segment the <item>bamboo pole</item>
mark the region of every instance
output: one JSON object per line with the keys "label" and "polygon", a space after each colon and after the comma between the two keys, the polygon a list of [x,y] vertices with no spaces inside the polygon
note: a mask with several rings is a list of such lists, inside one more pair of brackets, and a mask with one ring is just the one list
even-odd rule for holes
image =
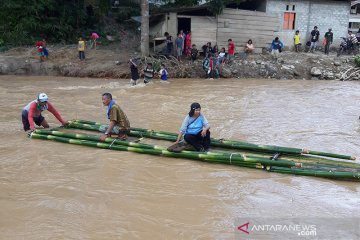
{"label": "bamboo pole", "polygon": [[[147,144],[127,142],[128,141],[119,141],[115,139],[111,138],[107,138],[104,143],[111,147],[118,146],[117,144],[121,144],[125,147],[131,147],[143,149],[147,154],[148,150],[153,153],[158,152],[154,155],[162,155],[172,157],[180,157],[194,159],[207,159],[215,161],[221,161],[226,164],[235,164],[239,162],[245,162],[260,163],[269,166],[296,167],[301,166],[295,162],[283,160],[273,161],[268,159],[257,157],[240,154],[231,154],[206,152],[202,153],[198,152],[185,151],[178,153],[170,152],[164,149]],[[99,136],[88,136],[80,134],[67,133],[63,132],[47,130],[36,130],[35,133],[34,138],[42,138],[38,135],[47,136],[52,136],[56,138],[49,137],[52,140],[57,140],[57,137],[70,139],[77,144],[81,145],[80,143],[75,140],[87,143],[83,145],[87,145],[95,146],[89,143],[88,142],[93,141],[95,142],[100,140]],[[106,146],[101,144],[103,143],[97,142],[102,146]],[[108,143],[113,142],[110,144]]]}
{"label": "bamboo pole", "polygon": [[[290,154],[298,154],[296,155],[305,154],[326,157],[343,159],[348,160],[355,160],[357,157],[346,155],[331,153],[322,152],[302,149],[269,145],[258,145],[245,142],[228,140],[221,140],[211,138],[211,146],[224,148],[245,150],[266,152],[271,153],[277,153],[275,152]],[[172,141],[176,141],[177,135],[178,134],[166,132],[156,132],[156,131],[139,128],[131,128],[139,131],[130,131],[130,136],[141,137],[146,137],[156,139]],[[69,127],[79,128],[82,129],[95,131],[99,131],[100,125],[97,123],[84,120],[75,120],[70,123]],[[91,124],[85,124],[81,122],[86,122]]]}
{"label": "bamboo pole", "polygon": [[[295,165],[290,165],[284,161],[270,161],[277,164],[268,164],[268,161],[256,158],[248,158],[247,156],[241,155],[234,156],[232,161],[228,159],[220,154],[206,153],[199,153],[195,152],[191,153],[176,153],[165,151],[167,150],[150,149],[135,147],[124,146],[103,142],[89,141],[90,139],[98,140],[99,136],[89,136],[78,134],[68,133],[56,131],[41,130],[37,130],[31,134],[31,138],[49,140],[53,140],[66,143],[89,146],[107,149],[133,152],[147,154],[168,156],[166,157],[185,158],[199,160],[214,163],[223,163],[254,168],[265,168],[272,172],[285,173],[298,175],[322,177],[339,179],[356,180],[356,181],[360,180],[360,173],[358,172],[335,171],[313,170],[298,168],[294,168]],[[89,140],[85,140],[68,138],[69,137],[83,137],[89,139]],[[67,137],[61,137],[53,135],[49,135],[48,133],[62,135]],[[126,143],[125,141],[119,141],[121,142]],[[220,161],[225,160],[227,161]]]}
{"label": "bamboo pole", "polygon": [[[324,164],[329,167],[336,168],[356,168],[360,169],[360,164],[348,162],[344,162],[333,160],[317,158],[312,158],[305,156],[299,155],[295,156],[289,155],[285,155],[278,158],[280,160],[291,161],[296,163],[309,164],[309,166],[319,166],[319,164]],[[35,133],[44,134],[50,134],[62,137],[76,138],[78,139],[94,141],[100,141],[100,136],[94,135],[88,135],[68,133],[59,131],[44,130],[38,129]],[[106,138],[105,142],[109,143],[122,145],[142,148],[153,149],[166,150],[166,147],[148,144],[123,141],[118,139],[110,138]],[[272,156],[268,154],[262,154],[243,152],[246,156],[256,158],[260,158],[269,160]],[[225,155],[229,157],[233,153],[217,151],[213,153]],[[182,151],[184,152],[188,152],[192,153],[194,151]]]}

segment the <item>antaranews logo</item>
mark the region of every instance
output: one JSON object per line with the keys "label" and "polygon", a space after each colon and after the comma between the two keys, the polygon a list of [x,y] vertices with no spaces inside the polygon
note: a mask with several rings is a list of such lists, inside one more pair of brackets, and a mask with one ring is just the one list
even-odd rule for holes
{"label": "antaranews logo", "polygon": [[[295,218],[287,217],[277,217],[273,218],[267,217],[244,217],[240,218],[236,218],[233,227],[236,239],[263,239],[268,240],[273,239],[277,240],[302,239],[312,240],[317,239],[334,239],[334,236],[339,235],[339,232],[346,232],[346,239],[359,239],[360,233],[360,218],[355,218],[317,217],[299,217]],[[339,239],[345,239],[340,237]]]}
{"label": "antaranews logo", "polygon": [[247,234],[249,234],[249,230],[248,232],[249,226],[249,222],[248,222],[244,224],[240,226],[239,225],[237,229]]}

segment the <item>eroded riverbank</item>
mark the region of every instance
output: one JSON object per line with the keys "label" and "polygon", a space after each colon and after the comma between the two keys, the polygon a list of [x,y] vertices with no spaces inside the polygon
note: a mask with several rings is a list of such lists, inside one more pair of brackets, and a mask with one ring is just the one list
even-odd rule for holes
{"label": "eroded riverbank", "polygon": [[[138,52],[129,50],[120,46],[114,44],[96,50],[92,49],[86,50],[86,60],[82,62],[78,59],[76,46],[54,46],[49,48],[50,56],[47,61],[40,63],[36,56],[36,52],[34,48],[16,48],[0,54],[0,74],[7,75],[34,75],[57,76],[126,79],[130,79],[130,72],[128,64],[129,58],[139,56]],[[354,57],[346,55],[338,57],[334,51],[328,57],[319,51],[314,53],[297,53],[286,51],[281,53],[279,58],[276,62],[269,53],[251,55],[247,57],[238,55],[232,63],[218,66],[218,70],[221,78],[246,78],[267,79],[269,78],[287,80],[295,79],[312,80],[360,80],[360,72],[352,74],[355,71],[346,71],[354,67]],[[154,63],[156,68],[160,67],[160,63],[164,63],[169,73],[170,78],[205,78],[205,73],[202,68],[202,55],[193,65],[189,59],[184,58],[181,64],[174,59],[166,59],[160,56],[143,59],[143,64],[139,65],[139,70],[143,70],[145,61]]]}

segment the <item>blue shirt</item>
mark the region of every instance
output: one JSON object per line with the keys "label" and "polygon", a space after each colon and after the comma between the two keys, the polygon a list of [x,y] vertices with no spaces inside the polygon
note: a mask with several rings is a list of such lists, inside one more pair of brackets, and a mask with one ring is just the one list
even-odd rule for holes
{"label": "blue shirt", "polygon": [[272,49],[277,50],[280,48],[283,48],[283,44],[280,40],[276,42],[274,39],[272,42]]}
{"label": "blue shirt", "polygon": [[184,134],[193,134],[195,135],[199,133],[204,127],[208,127],[209,125],[208,121],[204,115],[200,114],[200,116],[196,118],[192,117],[191,118],[188,114],[185,118],[180,129],[180,131]]}
{"label": "blue shirt", "polygon": [[180,37],[176,38],[175,43],[177,47],[178,48],[182,49],[183,45],[183,38],[178,38]]}
{"label": "blue shirt", "polygon": [[160,72],[161,76],[161,80],[168,80],[168,73],[166,69],[161,69]]}

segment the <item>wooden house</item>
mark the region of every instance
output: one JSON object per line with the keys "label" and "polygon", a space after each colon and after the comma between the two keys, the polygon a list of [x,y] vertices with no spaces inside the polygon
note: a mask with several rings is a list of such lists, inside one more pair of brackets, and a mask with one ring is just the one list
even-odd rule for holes
{"label": "wooden house", "polygon": [[[183,30],[184,32],[191,31],[192,37],[192,44],[196,44],[198,48],[211,41],[213,47],[216,43],[220,49],[223,47],[227,48],[228,43],[228,39],[232,39],[235,43],[238,52],[244,47],[249,39],[252,39],[255,47],[255,52],[261,52],[262,48],[269,46],[274,36],[274,32],[279,30],[280,22],[276,16],[272,16],[264,12],[251,10],[245,10],[225,8],[222,14],[215,16],[209,13],[207,4],[193,7],[173,9],[169,9],[167,12],[154,15],[160,20],[156,23],[150,24],[150,35],[153,37],[159,37],[163,36],[165,32],[169,32],[175,40],[178,31]],[[158,15],[163,15],[163,18],[159,18]]]}

